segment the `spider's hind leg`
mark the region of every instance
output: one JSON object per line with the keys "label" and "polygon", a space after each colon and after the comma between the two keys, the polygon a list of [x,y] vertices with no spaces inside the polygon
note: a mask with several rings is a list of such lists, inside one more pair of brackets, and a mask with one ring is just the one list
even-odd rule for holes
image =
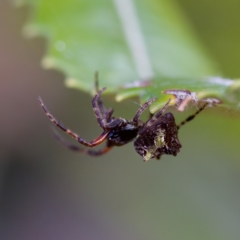
{"label": "spider's hind leg", "polygon": [[54,131],[54,135],[57,141],[63,146],[73,151],[77,152],[84,153],[91,156],[98,156],[102,155],[106,153],[112,149],[112,147],[109,147],[105,146],[105,147],[98,150],[87,149],[81,148],[68,142],[61,137],[56,131]]}

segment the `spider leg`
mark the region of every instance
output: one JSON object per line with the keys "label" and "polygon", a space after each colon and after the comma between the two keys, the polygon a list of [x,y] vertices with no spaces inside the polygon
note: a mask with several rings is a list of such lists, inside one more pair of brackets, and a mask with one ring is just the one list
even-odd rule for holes
{"label": "spider leg", "polygon": [[[104,129],[106,122],[105,115],[105,111],[103,114],[102,110],[103,112],[103,107],[102,102],[100,98],[100,96],[105,89],[106,91],[106,87],[102,89],[98,91],[98,92],[93,99],[92,102],[93,109],[99,125],[101,127]],[[99,104],[99,100],[100,102],[100,107]],[[106,112],[105,108],[104,109]]]}
{"label": "spider leg", "polygon": [[104,129],[106,128],[106,125],[110,120],[113,113],[113,109],[109,108],[111,109],[106,110],[102,103],[100,96],[103,91],[107,89],[105,88],[102,89],[98,91],[98,92],[93,99],[92,102],[93,109],[99,125],[101,127]]}
{"label": "spider leg", "polygon": [[205,103],[201,108],[192,115],[191,115],[188,117],[183,121],[179,124],[177,125],[177,129],[178,129],[183,125],[192,120],[208,105],[208,103]]}
{"label": "spider leg", "polygon": [[99,90],[99,86],[98,75],[98,71],[96,71],[94,76],[95,80],[95,88],[96,94]]}
{"label": "spider leg", "polygon": [[[97,103],[100,111],[102,115],[103,116],[107,111],[104,105],[103,104],[102,99],[101,101],[101,97],[99,97]],[[99,84],[98,77],[98,73],[96,70],[95,75],[95,89],[96,95],[99,91]]]}
{"label": "spider leg", "polygon": [[54,135],[56,139],[60,144],[69,149],[76,152],[84,153],[91,156],[98,156],[102,155],[106,153],[112,149],[112,147],[108,147],[106,146],[103,148],[98,150],[86,149],[81,148],[68,142],[64,139],[55,131],[54,130]]}
{"label": "spider leg", "polygon": [[143,111],[152,103],[155,101],[156,101],[157,98],[154,98],[148,101],[143,105],[139,108],[132,121],[136,123],[137,121],[138,123],[138,120]]}
{"label": "spider leg", "polygon": [[168,106],[171,99],[169,99],[167,103],[154,115],[148,120],[144,128],[146,128],[150,126],[161,116],[162,116],[162,115]]}
{"label": "spider leg", "polygon": [[96,150],[89,149],[85,151],[83,152],[91,156],[99,156],[104,154],[108,152],[113,148],[111,147],[109,147],[105,146],[104,148],[97,150]]}
{"label": "spider leg", "polygon": [[108,123],[110,120],[114,110],[111,108],[105,113],[106,122]]}
{"label": "spider leg", "polygon": [[71,130],[66,127],[53,116],[48,110],[44,104],[41,98],[42,97],[37,98],[39,99],[40,104],[42,107],[46,114],[53,123],[63,131],[65,132],[79,142],[79,143],[88,147],[92,147],[96,146],[100,144],[107,139],[107,137],[109,133],[109,131],[105,131],[98,137],[95,140],[88,142],[83,139],[77,134]]}
{"label": "spider leg", "polygon": [[[113,109],[111,108],[107,110],[104,105],[100,96],[99,97],[97,101],[97,104],[99,108],[100,112],[102,116],[102,118],[105,118],[106,120],[106,122],[108,122],[110,118],[113,113]],[[99,84],[98,77],[98,72],[95,72],[95,90],[97,94],[99,91],[99,87],[98,82]]]}
{"label": "spider leg", "polygon": [[[101,114],[101,119],[105,119],[105,124],[110,121],[110,119],[113,113],[113,109],[111,109],[111,108],[107,110],[104,105],[102,101],[100,95],[95,102],[95,106],[99,108],[99,114]],[[96,95],[99,91],[99,84],[98,77],[98,73],[96,70],[95,75],[95,87]]]}

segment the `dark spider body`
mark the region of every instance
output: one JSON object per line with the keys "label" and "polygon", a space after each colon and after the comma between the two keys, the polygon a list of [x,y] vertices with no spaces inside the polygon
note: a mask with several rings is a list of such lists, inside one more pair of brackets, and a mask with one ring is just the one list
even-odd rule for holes
{"label": "dark spider body", "polygon": [[122,126],[114,128],[116,129],[111,129],[111,130],[107,138],[107,143],[105,144],[109,147],[117,146],[121,146],[126,144],[131,141],[137,136],[138,132],[138,126],[135,126],[128,122]]}
{"label": "dark spider body", "polygon": [[63,145],[75,151],[82,152],[92,156],[98,156],[107,153],[112,147],[125,145],[129,142],[134,140],[134,147],[138,154],[140,154],[143,158],[145,162],[153,158],[161,159],[159,158],[164,154],[176,156],[182,146],[181,145],[178,138],[178,130],[180,126],[191,120],[201,111],[206,107],[207,103],[195,113],[182,122],[177,127],[174,117],[172,113],[167,113],[163,114],[169,104],[170,99],[161,110],[160,110],[145,123],[142,122],[139,118],[141,114],[150,104],[156,100],[156,98],[151,99],[139,108],[133,119],[129,121],[122,118],[116,118],[112,116],[113,112],[113,109],[106,109],[103,104],[100,97],[102,93],[106,88],[102,88],[95,96],[92,101],[93,109],[99,125],[103,130],[102,134],[93,141],[87,142],[74,132],[66,127],[60,122],[48,111],[41,98],[39,96],[39,101],[46,114],[55,125],[68,134],[84,146],[91,148],[101,144],[106,140],[106,145],[102,149],[96,150],[79,148],[79,147],[68,143],[57,134],[56,135],[57,140]]}

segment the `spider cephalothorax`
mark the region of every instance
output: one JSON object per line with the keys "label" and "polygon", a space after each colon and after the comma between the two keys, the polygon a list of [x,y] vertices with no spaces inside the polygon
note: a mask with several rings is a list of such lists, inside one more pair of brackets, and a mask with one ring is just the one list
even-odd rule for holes
{"label": "spider cephalothorax", "polygon": [[58,135],[56,135],[57,139],[65,146],[72,150],[82,152],[92,156],[99,156],[109,151],[112,147],[125,145],[129,142],[134,140],[134,146],[137,153],[141,155],[145,161],[155,158],[159,159],[164,154],[168,154],[176,156],[179,151],[180,151],[181,145],[178,139],[178,130],[180,126],[193,119],[199,112],[203,110],[207,103],[195,113],[177,126],[174,117],[172,113],[167,113],[163,114],[169,104],[169,100],[165,105],[161,110],[160,110],[145,123],[140,120],[139,118],[143,111],[152,103],[157,99],[155,98],[151,99],[139,108],[133,119],[129,120],[121,118],[116,118],[112,116],[113,112],[113,109],[106,109],[101,100],[101,94],[107,88],[103,88],[96,94],[92,101],[93,109],[99,125],[103,129],[103,133],[93,141],[87,142],[76,133],[66,127],[60,122],[48,111],[41,98],[39,96],[39,101],[46,114],[55,125],[68,134],[84,146],[92,148],[106,141],[106,146],[99,150],[84,149],[66,142]]}

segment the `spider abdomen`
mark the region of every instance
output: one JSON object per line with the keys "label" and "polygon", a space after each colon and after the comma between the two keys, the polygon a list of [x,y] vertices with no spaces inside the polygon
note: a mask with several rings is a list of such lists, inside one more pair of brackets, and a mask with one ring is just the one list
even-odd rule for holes
{"label": "spider abdomen", "polygon": [[134,142],[134,146],[136,151],[144,158],[144,161],[148,161],[152,158],[156,158],[158,159],[164,154],[168,154],[176,156],[179,151],[180,151],[181,145],[178,139],[178,133],[177,128],[174,117],[171,113],[167,113],[157,119],[149,125],[146,124],[139,132],[139,134]]}

